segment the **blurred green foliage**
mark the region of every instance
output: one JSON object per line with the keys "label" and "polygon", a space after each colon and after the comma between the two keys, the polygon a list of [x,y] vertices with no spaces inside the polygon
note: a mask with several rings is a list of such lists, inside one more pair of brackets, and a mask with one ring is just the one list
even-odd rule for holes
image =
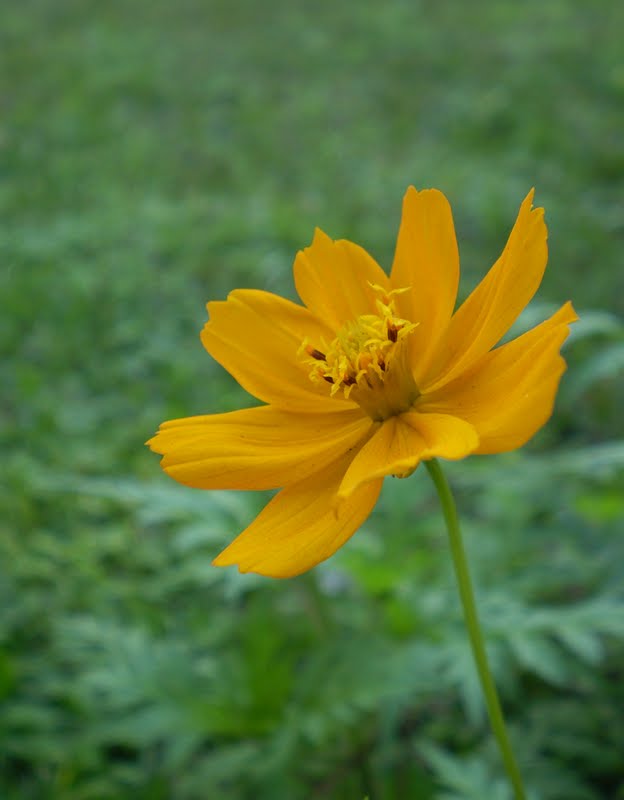
{"label": "blurred green foliage", "polygon": [[309,242],[314,226],[361,243],[388,266],[406,184],[439,186],[453,203],[463,262],[462,294],[475,284],[499,252],[523,195],[534,184],[550,225],[550,265],[540,298],[522,320],[526,326],[569,297],[583,316],[565,350],[570,364],[552,421],[529,447],[508,456],[469,459],[448,469],[457,491],[493,664],[526,781],[535,800],[624,798],[624,698],[623,383],[624,79],[622,3],[548,2],[290,2],[23,0],[0,8],[0,298],[0,436],[3,458],[0,498],[0,798],[27,800],[349,799],[504,800],[510,797],[487,726],[462,624],[439,511],[425,474],[387,483],[377,510],[349,544],[311,577],[279,582],[213,569],[209,560],[256,514],[265,496],[192,492],[167,480],[142,444],[165,418],[224,410],[253,403],[203,352],[198,340],[206,301],[245,285],[293,295],[290,268],[295,251]]}

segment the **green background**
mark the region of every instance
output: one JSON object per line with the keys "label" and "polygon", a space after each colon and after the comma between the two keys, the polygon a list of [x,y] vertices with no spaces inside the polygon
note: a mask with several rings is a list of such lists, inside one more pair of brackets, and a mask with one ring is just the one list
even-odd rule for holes
{"label": "green background", "polygon": [[614,2],[317,2],[10,0],[0,7],[0,444],[0,797],[40,800],[362,799],[503,800],[510,797],[488,729],[462,625],[441,519],[427,474],[418,470],[409,482],[388,480],[374,515],[342,551],[307,579],[273,581],[210,567],[211,558],[247,524],[266,500],[265,495],[193,492],[167,479],[143,444],[163,419],[231,409],[254,403],[204,352],[197,336],[206,318],[204,304],[238,287],[256,287],[293,297],[291,261],[318,225],[334,238],[350,238],[366,247],[386,268],[390,265],[405,186],[440,187],[453,205],[462,261],[462,297],[476,284],[499,253],[529,187],[548,214],[550,259],[543,287],[521,324],[530,325],[570,298],[582,317],[565,351],[569,366],[551,423],[521,452],[451,464],[447,472],[457,492],[491,657],[524,776],[534,800],[624,798],[624,568],[623,519],[624,215],[624,5]]}

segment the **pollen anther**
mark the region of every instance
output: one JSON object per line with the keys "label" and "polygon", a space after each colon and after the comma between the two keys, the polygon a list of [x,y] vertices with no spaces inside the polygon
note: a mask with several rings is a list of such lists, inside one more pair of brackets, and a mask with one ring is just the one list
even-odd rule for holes
{"label": "pollen anther", "polygon": [[316,360],[321,361],[326,361],[326,357],[324,353],[316,349],[310,345],[305,346],[305,350],[310,356]]}

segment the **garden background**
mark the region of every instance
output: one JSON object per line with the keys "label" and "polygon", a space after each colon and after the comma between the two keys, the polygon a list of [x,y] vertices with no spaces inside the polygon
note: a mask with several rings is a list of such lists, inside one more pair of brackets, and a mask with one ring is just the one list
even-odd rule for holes
{"label": "garden background", "polygon": [[528,447],[509,455],[471,458],[447,467],[458,498],[490,653],[523,774],[535,800],[624,799],[624,421],[624,271],[622,261],[624,225],[624,4],[616,2],[481,2],[230,0],[6,0],[0,9],[0,345],[0,438],[2,449],[0,503],[0,797],[10,800],[363,800],[505,800],[510,797],[488,728],[462,622],[440,511],[426,471],[418,470],[408,481],[388,480],[376,511],[348,545],[310,576],[281,582],[210,567],[211,558],[252,519],[266,495],[192,491],[169,481],[143,443],[166,418],[227,410],[254,403],[200,347],[205,302],[242,286],[293,296],[291,261],[318,225],[331,236],[358,241],[388,268],[406,185],[442,188],[453,205],[462,261],[462,297],[481,278],[500,252],[522,199],[533,184],[550,226],[550,262],[541,291],[518,327],[530,325],[570,298],[582,317],[564,350],[569,363],[553,419]]}

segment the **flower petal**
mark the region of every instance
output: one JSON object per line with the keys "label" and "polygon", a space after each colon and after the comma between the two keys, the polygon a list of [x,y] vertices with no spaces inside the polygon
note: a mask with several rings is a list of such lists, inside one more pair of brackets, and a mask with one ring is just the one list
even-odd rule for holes
{"label": "flower petal", "polygon": [[208,303],[209,319],[201,334],[201,339],[208,352],[251,394],[263,401],[290,411],[333,412],[342,408],[354,408],[355,404],[340,396],[329,398],[329,389],[312,382],[309,377],[309,369],[296,355],[305,337],[315,342],[333,335],[308,309],[271,293],[257,290],[235,290],[223,301]]}
{"label": "flower petal", "polygon": [[178,419],[164,423],[155,437],[148,442],[151,449],[163,455],[161,466],[174,479],[193,488],[254,490],[277,488],[300,480],[321,469],[355,447],[364,440],[373,422],[358,409],[326,414],[295,414],[266,406],[227,413]]}
{"label": "flower petal", "polygon": [[459,278],[459,259],[451,208],[446,198],[440,191],[432,189],[418,192],[414,187],[409,187],[404,197],[402,215],[391,276],[392,287],[397,289],[409,287],[411,291],[400,294],[397,298],[397,306],[402,317],[420,324],[410,337],[410,346],[412,351],[416,383],[425,370],[436,344],[449,323],[455,305]]}
{"label": "flower petal", "polygon": [[464,457],[475,450],[479,443],[478,435],[472,425],[456,417],[438,413],[421,413],[417,411],[410,411],[385,421],[354,458],[345,475],[337,495],[341,500],[348,497],[366,482],[388,475],[406,476],[412,472],[422,460],[438,457],[454,460]]}
{"label": "flower petal", "polygon": [[514,449],[526,443],[551,415],[558,383],[566,365],[558,351],[569,332],[569,324],[578,319],[571,303],[567,303],[549,319],[511,342],[488,353],[465,374],[422,399],[422,409],[454,414],[471,423],[478,431],[480,443],[476,452],[481,454],[502,452]]}
{"label": "flower petal", "polygon": [[438,353],[427,385],[423,383],[423,388],[433,389],[452,380],[491,349],[509,329],[535,293],[541,282],[547,262],[547,231],[542,208],[532,208],[533,190],[531,190],[521,205],[517,219],[501,256],[453,316],[446,335],[439,343]]}
{"label": "flower petal", "polygon": [[296,289],[303,303],[335,332],[346,322],[366,313],[376,313],[375,301],[377,296],[369,284],[374,284],[387,288],[389,284],[387,275],[369,254],[361,247],[347,240],[333,240],[317,228],[312,244],[297,254],[294,265],[294,277]]}
{"label": "flower petal", "polygon": [[337,509],[335,505],[335,495],[349,460],[344,458],[334,463],[330,469],[307,478],[280,491],[268,504],[250,526],[237,537],[213,562],[217,566],[238,565],[240,572],[254,572],[276,578],[291,577],[306,571],[329,557],[350,538],[370,514],[377,500],[383,480],[372,481],[357,491]]}

